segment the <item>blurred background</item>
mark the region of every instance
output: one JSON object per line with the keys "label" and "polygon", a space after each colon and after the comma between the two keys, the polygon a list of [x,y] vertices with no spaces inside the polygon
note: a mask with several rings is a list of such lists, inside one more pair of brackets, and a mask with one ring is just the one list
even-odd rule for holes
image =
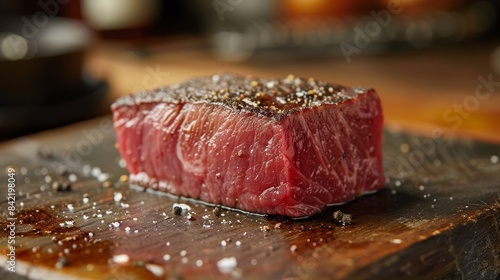
{"label": "blurred background", "polygon": [[293,75],[318,78],[346,85],[374,87],[381,96],[388,125],[398,125],[427,132],[436,127],[489,140],[500,141],[500,126],[496,123],[500,116],[500,4],[493,0],[383,0],[361,1],[317,0],[201,0],[176,1],[142,0],[5,0],[0,3],[0,141],[110,113],[109,106],[118,97],[132,92],[150,89],[177,82],[191,77],[225,71],[267,77]]}

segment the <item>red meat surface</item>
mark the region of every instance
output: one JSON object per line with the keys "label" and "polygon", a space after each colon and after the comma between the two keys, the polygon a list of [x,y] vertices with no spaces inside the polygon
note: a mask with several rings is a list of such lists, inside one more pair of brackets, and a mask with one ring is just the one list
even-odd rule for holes
{"label": "red meat surface", "polygon": [[222,74],[209,77],[197,78],[178,84],[153,91],[133,94],[119,99],[112,107],[119,150],[127,165],[132,183],[157,190],[261,214],[278,214],[296,218],[310,216],[321,211],[328,205],[347,202],[359,196],[382,188],[385,184],[382,168],[381,144],[383,117],[380,100],[374,89],[350,88],[311,79],[304,79],[291,76],[281,79],[266,79],[228,74]]}

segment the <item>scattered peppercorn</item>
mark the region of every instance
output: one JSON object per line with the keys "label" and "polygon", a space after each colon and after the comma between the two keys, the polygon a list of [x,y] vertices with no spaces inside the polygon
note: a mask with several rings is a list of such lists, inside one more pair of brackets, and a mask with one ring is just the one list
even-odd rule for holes
{"label": "scattered peppercorn", "polygon": [[352,215],[343,213],[341,210],[338,210],[333,213],[333,220],[338,223],[342,223],[343,226],[352,224]]}
{"label": "scattered peppercorn", "polygon": [[52,187],[53,191],[58,192],[68,192],[72,190],[72,184],[71,186],[70,182],[66,181],[60,182],[62,181],[55,181],[52,183]]}
{"label": "scattered peppercorn", "polygon": [[182,215],[182,208],[180,206],[174,205],[173,208],[174,214],[180,216],[178,215]]}
{"label": "scattered peppercorn", "polygon": [[218,204],[217,206],[215,206],[213,210],[213,214],[217,217],[221,216],[222,209],[221,208]]}

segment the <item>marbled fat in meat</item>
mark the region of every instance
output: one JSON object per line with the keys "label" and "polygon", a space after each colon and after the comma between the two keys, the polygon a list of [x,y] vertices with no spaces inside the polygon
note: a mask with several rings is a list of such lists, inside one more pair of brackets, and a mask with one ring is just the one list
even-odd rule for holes
{"label": "marbled fat in meat", "polygon": [[313,79],[304,79],[290,75],[281,79],[267,79],[231,74],[219,74],[208,77],[195,78],[178,84],[147,92],[141,92],[120,98],[112,106],[119,150],[127,165],[132,183],[162,191],[262,214],[278,214],[296,218],[309,216],[319,212],[330,204],[347,202],[365,193],[381,189],[385,184],[382,168],[381,144],[383,117],[380,99],[373,89],[351,88]]}

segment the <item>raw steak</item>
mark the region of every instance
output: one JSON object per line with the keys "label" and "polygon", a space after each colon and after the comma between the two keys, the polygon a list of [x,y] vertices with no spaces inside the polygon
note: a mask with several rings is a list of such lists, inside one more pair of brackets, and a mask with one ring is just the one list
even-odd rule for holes
{"label": "raw steak", "polygon": [[349,88],[317,80],[297,78],[291,75],[283,79],[266,79],[228,74],[222,74],[209,77],[198,78],[150,92],[141,92],[121,98],[112,105],[115,127],[119,150],[127,165],[132,183],[174,194],[257,213],[286,215],[294,218],[309,216],[319,212],[328,205],[346,202],[366,193],[382,188],[386,182],[382,170],[381,144],[383,117],[379,98],[373,89]]}

